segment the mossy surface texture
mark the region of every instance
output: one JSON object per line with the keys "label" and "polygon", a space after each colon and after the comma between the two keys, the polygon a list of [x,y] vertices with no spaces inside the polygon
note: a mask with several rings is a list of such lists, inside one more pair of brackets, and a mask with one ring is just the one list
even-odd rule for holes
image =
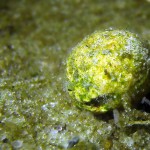
{"label": "mossy surface texture", "polygon": [[145,88],[141,86],[145,82],[148,77],[149,69],[149,51],[139,39],[136,34],[130,32],[118,30],[109,30],[107,31],[97,31],[90,35],[86,38],[74,48],[67,62],[67,74],[69,82],[68,86],[70,95],[71,95],[77,99],[78,106],[85,108],[93,112],[97,113],[101,113],[109,111],[110,109],[114,109],[121,104],[123,100],[124,94],[130,97],[134,94],[136,98],[136,92],[140,93],[138,88],[146,90],[147,86]]}
{"label": "mossy surface texture", "polygon": [[[66,61],[72,48],[86,36],[92,33],[96,30],[104,30],[111,27],[117,29],[125,29],[137,33],[144,39],[150,41],[150,2],[145,0],[140,1],[122,0],[109,1],[97,0],[44,0],[19,0],[7,1],[1,0],[0,3],[0,150],[17,150],[15,149],[26,150],[59,150],[67,148],[76,150],[80,149],[97,150],[102,149],[107,150],[111,149],[115,150],[122,149],[148,149],[150,146],[150,135],[149,126],[125,126],[120,128],[114,125],[114,120],[111,113],[99,116],[95,116],[91,113],[84,110],[77,109],[74,105],[73,100],[68,94],[66,89],[67,85],[66,72]],[[127,122],[130,120],[146,120],[150,119],[149,113],[143,113],[134,108],[127,118],[123,110],[120,115],[122,121]]]}

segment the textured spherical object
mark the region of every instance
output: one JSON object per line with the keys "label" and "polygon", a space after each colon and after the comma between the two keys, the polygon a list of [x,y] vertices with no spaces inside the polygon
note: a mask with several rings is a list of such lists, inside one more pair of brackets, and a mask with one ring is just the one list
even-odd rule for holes
{"label": "textured spherical object", "polygon": [[71,96],[76,98],[76,103],[79,107],[84,108],[93,112],[98,113],[102,113],[118,107],[121,105],[123,100],[122,98],[126,93],[130,97],[137,94],[140,90],[139,89],[145,90],[143,86],[147,79],[149,71],[148,58],[149,60],[149,51],[137,35],[128,31],[120,30],[109,30],[107,31],[97,31],[83,39],[76,47],[74,47],[68,59],[67,64],[68,90]]}

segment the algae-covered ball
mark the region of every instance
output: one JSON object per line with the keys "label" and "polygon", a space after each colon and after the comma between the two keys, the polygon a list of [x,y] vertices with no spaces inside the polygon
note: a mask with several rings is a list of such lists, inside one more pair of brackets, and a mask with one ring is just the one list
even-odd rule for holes
{"label": "algae-covered ball", "polygon": [[76,47],[74,47],[67,61],[68,90],[71,96],[75,98],[74,100],[79,107],[89,110],[96,113],[103,113],[118,107],[122,105],[124,95],[128,95],[128,97],[139,94],[140,91],[144,91],[146,89],[145,84],[147,80],[149,71],[149,67],[148,63],[149,57],[149,53],[148,49],[141,39],[135,34],[128,31],[120,30],[108,30],[106,31],[97,31],[83,39]]}

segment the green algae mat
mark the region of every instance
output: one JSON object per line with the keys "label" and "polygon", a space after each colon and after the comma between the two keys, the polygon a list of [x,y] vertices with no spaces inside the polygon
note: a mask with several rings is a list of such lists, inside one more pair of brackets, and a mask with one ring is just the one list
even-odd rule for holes
{"label": "green algae mat", "polygon": [[[15,0],[1,0],[0,3],[0,150],[60,150],[64,149],[81,150],[117,150],[121,149],[128,150],[148,150],[150,146],[150,114],[144,109],[140,108],[133,102],[131,112],[127,113],[124,109],[110,111],[104,114],[96,115],[86,110],[77,108],[74,102],[74,98],[70,97],[68,93],[66,71],[66,62],[73,48],[77,43],[81,42],[83,38],[97,30],[103,31],[107,29],[127,30],[137,34],[143,39],[150,42],[150,0],[135,1],[129,0],[71,0]],[[145,101],[149,106],[149,100],[144,96]]]}

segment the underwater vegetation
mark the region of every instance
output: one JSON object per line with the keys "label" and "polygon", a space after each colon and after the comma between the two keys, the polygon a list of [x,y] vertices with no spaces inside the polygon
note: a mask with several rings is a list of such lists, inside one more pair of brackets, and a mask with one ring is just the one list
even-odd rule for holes
{"label": "underwater vegetation", "polygon": [[69,80],[68,88],[70,95],[75,97],[77,101],[77,105],[91,111],[95,113],[103,113],[116,108],[122,104],[126,107],[124,103],[131,103],[131,99],[137,99],[136,97],[142,92],[146,92],[148,88],[146,84],[148,80],[149,71],[150,67],[149,60],[150,62],[149,50],[147,46],[142,43],[137,35],[127,31],[119,30],[110,30],[106,31],[97,31],[87,37],[73,49],[73,51],[68,59],[67,66],[67,76]]}
{"label": "underwater vegetation", "polygon": [[[6,0],[0,0],[0,150],[61,150],[65,149],[78,150],[116,150],[120,149],[135,150],[149,149],[150,145],[150,132],[149,128],[150,112],[150,94],[145,94],[149,88],[147,74],[149,63],[147,60],[147,52],[150,36],[150,4],[149,0],[134,1],[128,0],[81,0],[44,0]],[[136,47],[142,47],[127,53],[122,53],[119,47],[116,47],[121,57],[119,57],[111,44],[117,46],[117,43],[113,43],[113,33],[120,34],[122,41],[129,39],[129,44],[122,43],[118,44],[126,50],[129,49],[128,45],[132,44],[131,48]],[[103,48],[108,48],[95,54],[96,47],[100,48],[99,44],[86,41],[91,36],[104,39],[102,43],[108,40],[110,44],[103,44]],[[78,47],[84,45],[83,50],[86,50],[87,57],[83,54],[79,57],[71,58],[75,53],[78,57],[80,53]],[[69,82],[66,73],[66,69],[68,64],[70,65],[68,74],[70,79]],[[73,70],[79,67],[80,74],[73,74]],[[79,85],[73,80],[78,79],[76,75],[79,75],[79,79],[88,79],[79,81]],[[110,102],[114,99],[114,95],[118,98],[115,104]],[[112,66],[105,61],[96,61],[103,60],[107,57]],[[100,84],[104,84],[102,81],[106,82],[103,91]],[[69,57],[72,64],[66,62]],[[100,80],[98,75],[100,73],[103,80]],[[135,90],[134,85],[136,85],[139,93]],[[86,65],[88,72],[83,70]],[[77,63],[73,62],[76,58],[79,62]],[[97,78],[87,78],[89,75]],[[116,66],[118,62],[122,67]],[[89,86],[92,81],[94,86]],[[101,87],[101,93],[97,88]],[[112,30],[105,31],[110,28],[111,26]],[[117,38],[114,41],[120,42]],[[125,101],[121,100],[122,95]],[[136,52],[141,50],[141,54]],[[89,59],[97,57],[99,59]],[[141,65],[137,60],[141,60]],[[102,68],[97,68],[100,64]],[[107,36],[103,36],[104,32]],[[148,45],[143,41],[147,41]],[[114,56],[117,60],[113,60]],[[108,96],[106,91],[109,91]],[[87,47],[84,43],[88,44]],[[121,76],[118,75],[122,72]],[[84,76],[85,72],[87,77]],[[136,96],[132,95],[133,92]],[[75,49],[73,53],[72,49]]]}

